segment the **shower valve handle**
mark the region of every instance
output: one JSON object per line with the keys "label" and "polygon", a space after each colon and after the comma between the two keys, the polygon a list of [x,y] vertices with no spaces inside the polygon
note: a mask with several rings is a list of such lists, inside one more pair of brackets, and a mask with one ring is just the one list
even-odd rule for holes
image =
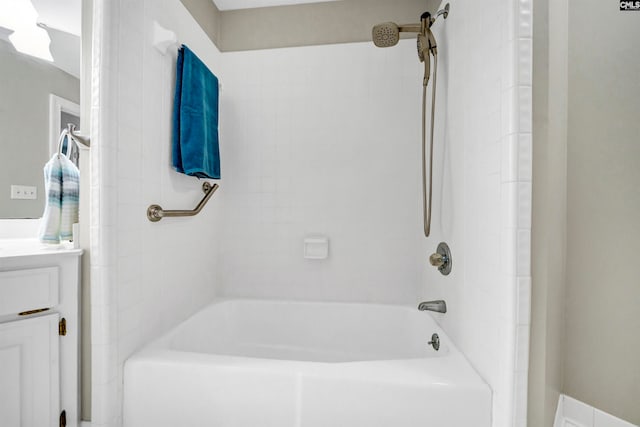
{"label": "shower valve handle", "polygon": [[436,267],[440,267],[445,264],[446,264],[447,261],[446,256],[444,256],[438,253],[435,253],[431,255],[430,254],[429,261],[431,265]]}
{"label": "shower valve handle", "polygon": [[429,256],[429,261],[432,266],[437,267],[438,271],[444,275],[448,275],[451,271],[452,263],[451,253],[449,248],[447,244],[441,241],[438,246],[436,252]]}

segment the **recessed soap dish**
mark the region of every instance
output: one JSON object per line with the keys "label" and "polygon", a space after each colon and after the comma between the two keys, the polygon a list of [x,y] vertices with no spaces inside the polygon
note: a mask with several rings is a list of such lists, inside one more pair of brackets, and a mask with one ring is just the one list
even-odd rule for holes
{"label": "recessed soap dish", "polygon": [[328,257],[329,243],[327,237],[319,236],[314,237],[308,237],[304,238],[304,259],[325,259]]}

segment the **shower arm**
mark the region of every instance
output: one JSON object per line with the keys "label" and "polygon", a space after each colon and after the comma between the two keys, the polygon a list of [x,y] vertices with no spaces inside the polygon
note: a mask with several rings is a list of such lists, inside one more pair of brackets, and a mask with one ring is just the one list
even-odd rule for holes
{"label": "shower arm", "polygon": [[438,11],[435,16],[429,18],[429,27],[431,27],[440,16],[443,15],[445,19],[448,17],[448,12],[449,14],[450,7],[449,3],[447,3],[444,8]]}
{"label": "shower arm", "polygon": [[398,30],[401,32],[407,32],[420,33],[422,30],[422,25],[420,24],[404,24],[402,25],[398,25]]}

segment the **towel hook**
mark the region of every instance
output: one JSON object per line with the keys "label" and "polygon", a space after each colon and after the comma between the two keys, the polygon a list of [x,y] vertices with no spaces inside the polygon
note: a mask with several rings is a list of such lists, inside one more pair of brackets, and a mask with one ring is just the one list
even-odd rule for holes
{"label": "towel hook", "polygon": [[87,148],[90,148],[90,138],[83,136],[79,134],[75,131],[76,126],[71,123],[67,123],[67,128],[63,129],[60,135],[58,145],[58,151],[57,149],[58,158],[62,153],[62,149],[65,137],[69,138],[68,139],[68,144],[72,141],[78,145],[81,145]]}
{"label": "towel hook", "polygon": [[67,126],[66,132],[71,138],[75,142],[86,147],[86,148],[90,148],[90,139],[88,136],[84,136],[76,132],[76,128],[75,124],[71,123],[68,123]]}

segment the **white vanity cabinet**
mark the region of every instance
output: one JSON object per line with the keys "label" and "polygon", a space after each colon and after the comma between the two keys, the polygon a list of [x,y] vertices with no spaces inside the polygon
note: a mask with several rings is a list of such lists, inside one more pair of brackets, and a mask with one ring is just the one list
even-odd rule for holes
{"label": "white vanity cabinet", "polygon": [[62,425],[77,427],[79,423],[79,343],[80,329],[79,306],[79,271],[81,251],[71,249],[47,248],[34,241],[6,242],[0,239],[0,425],[4,427],[58,427]]}

